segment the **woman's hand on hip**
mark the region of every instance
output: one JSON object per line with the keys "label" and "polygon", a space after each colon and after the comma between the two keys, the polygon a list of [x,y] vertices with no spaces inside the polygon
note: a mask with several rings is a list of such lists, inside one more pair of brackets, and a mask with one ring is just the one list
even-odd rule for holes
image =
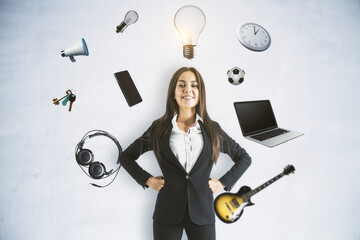
{"label": "woman's hand on hip", "polygon": [[163,188],[165,182],[163,177],[162,176],[158,176],[156,177],[151,177],[147,180],[146,185],[148,186],[154,190],[158,192]]}
{"label": "woman's hand on hip", "polygon": [[226,186],[222,184],[218,179],[210,178],[209,182],[209,186],[212,192],[212,193],[216,193],[224,189],[225,187]]}

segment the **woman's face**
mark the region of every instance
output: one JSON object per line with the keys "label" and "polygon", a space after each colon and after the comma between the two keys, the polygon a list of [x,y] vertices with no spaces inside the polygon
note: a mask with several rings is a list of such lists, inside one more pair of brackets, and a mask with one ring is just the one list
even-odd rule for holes
{"label": "woman's face", "polygon": [[175,93],[175,99],[178,105],[179,105],[179,109],[184,108],[195,108],[199,101],[199,84],[194,73],[190,71],[184,71],[179,77],[176,84]]}

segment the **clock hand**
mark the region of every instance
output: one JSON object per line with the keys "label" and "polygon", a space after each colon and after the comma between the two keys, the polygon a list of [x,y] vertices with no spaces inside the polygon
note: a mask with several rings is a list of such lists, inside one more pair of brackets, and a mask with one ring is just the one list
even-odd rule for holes
{"label": "clock hand", "polygon": [[254,35],[256,35],[260,28],[256,31],[255,30],[255,25],[254,28]]}

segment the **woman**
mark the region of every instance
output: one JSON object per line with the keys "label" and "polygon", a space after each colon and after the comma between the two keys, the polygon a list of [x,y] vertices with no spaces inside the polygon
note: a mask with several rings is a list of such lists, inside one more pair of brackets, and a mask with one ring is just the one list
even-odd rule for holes
{"label": "woman", "polygon": [[[154,121],[148,130],[122,153],[120,160],[122,165],[133,178],[143,187],[149,187],[159,192],[153,216],[153,231],[155,240],[180,240],[184,229],[189,240],[210,240],[215,239],[215,217],[213,209],[213,194],[223,189],[229,191],[232,187],[251,164],[251,159],[247,152],[242,148],[222,130],[218,123],[211,120],[207,113],[206,106],[205,86],[201,75],[196,69],[183,67],[175,72],[170,82],[167,97],[166,112],[162,117]],[[149,173],[141,168],[136,162],[140,155],[152,149],[164,176],[154,177]],[[227,153],[234,162],[233,167],[219,179],[209,178],[212,167],[216,162],[220,152]]]}

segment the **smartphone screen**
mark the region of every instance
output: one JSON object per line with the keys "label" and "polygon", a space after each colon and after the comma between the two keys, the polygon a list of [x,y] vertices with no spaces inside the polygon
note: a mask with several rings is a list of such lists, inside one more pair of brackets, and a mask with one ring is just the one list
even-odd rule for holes
{"label": "smartphone screen", "polygon": [[114,74],[120,88],[127,102],[130,107],[138,103],[142,102],[142,99],[130,75],[128,71],[122,71]]}

